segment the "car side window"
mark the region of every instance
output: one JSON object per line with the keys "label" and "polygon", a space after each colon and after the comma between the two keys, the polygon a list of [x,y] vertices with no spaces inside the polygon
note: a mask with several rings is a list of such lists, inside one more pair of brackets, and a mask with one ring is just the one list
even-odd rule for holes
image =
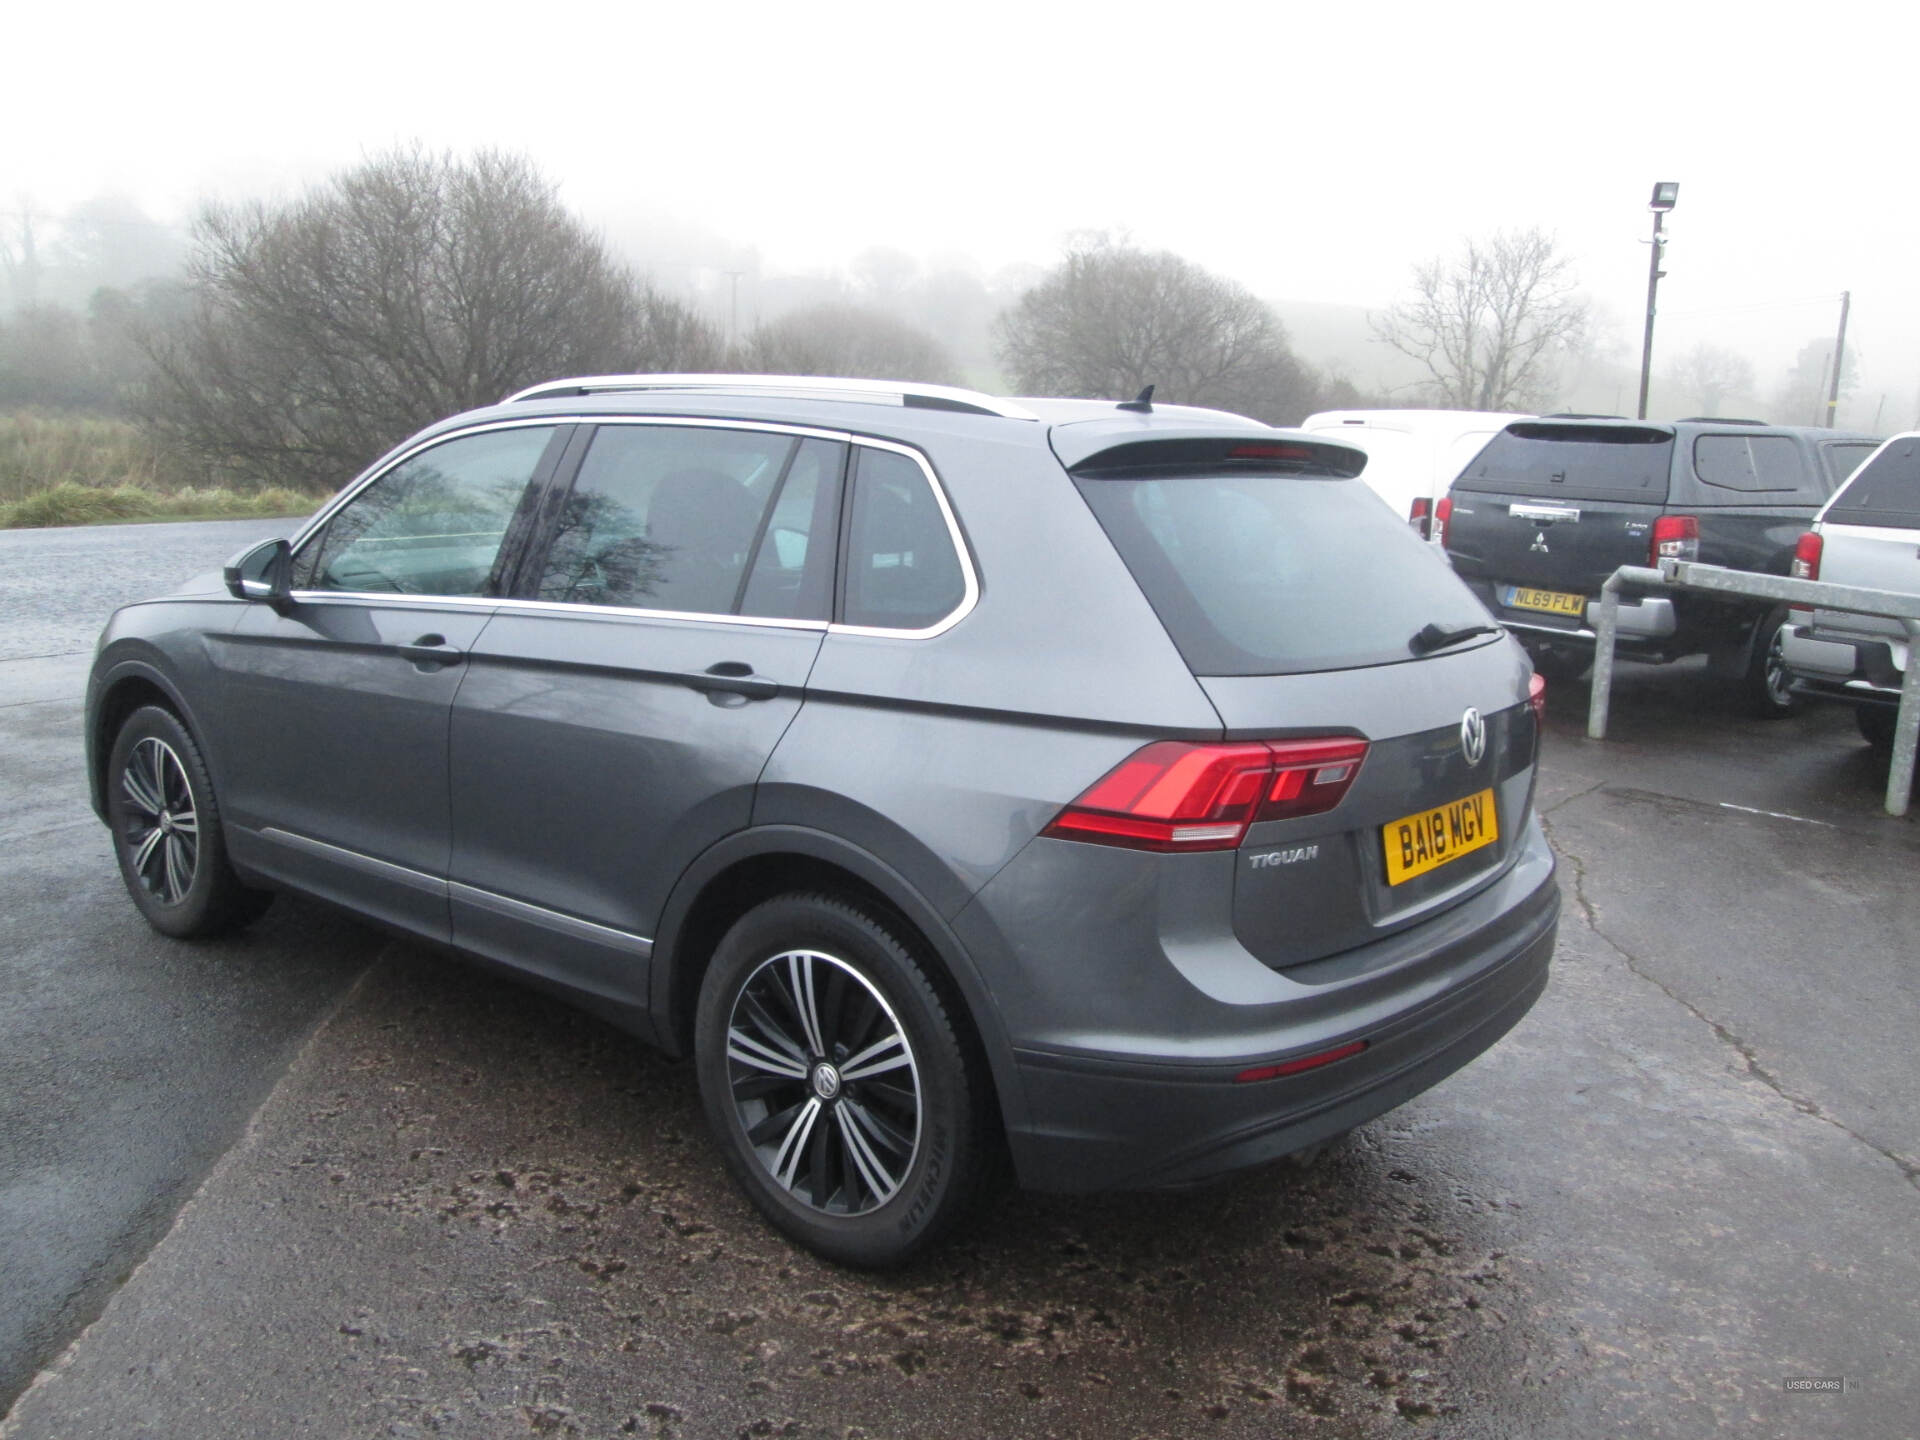
{"label": "car side window", "polygon": [[741,614],[763,617],[823,620],[830,619],[834,543],[839,513],[840,473],[844,463],[845,446],[811,438],[801,444],[783,480],[757,547],[740,609]]}
{"label": "car side window", "polygon": [[709,614],[733,614],[774,498],[802,442],[789,435],[694,426],[602,425],[596,433],[569,494],[561,506],[544,562],[537,570],[536,598],[549,601]]}
{"label": "car side window", "polygon": [[850,513],[842,620],[851,625],[910,630],[929,628],[950,614],[965,598],[965,577],[947,523],[925,472],[913,459],[893,451],[860,447]]}
{"label": "car side window", "polygon": [[1695,472],[1704,483],[1718,488],[1750,492],[1785,492],[1804,491],[1818,497],[1823,489],[1809,476],[1801,451],[1793,439],[1780,435],[1704,435],[1697,437],[1694,448]]}
{"label": "car side window", "polygon": [[410,456],[361,490],[303,545],[293,560],[293,586],[299,590],[415,594],[457,597],[497,595],[500,577],[497,572],[505,536],[557,427],[513,427],[455,438]]}

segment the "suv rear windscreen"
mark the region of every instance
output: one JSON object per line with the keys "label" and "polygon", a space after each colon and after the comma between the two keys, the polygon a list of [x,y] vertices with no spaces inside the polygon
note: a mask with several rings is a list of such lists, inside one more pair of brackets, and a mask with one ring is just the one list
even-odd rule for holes
{"label": "suv rear windscreen", "polygon": [[1111,479],[1076,477],[1076,483],[1195,675],[1268,675],[1358,667],[1413,659],[1411,638],[1430,623],[1449,631],[1488,623],[1489,615],[1453,573],[1438,549],[1423,542],[1360,481],[1327,477],[1246,473]]}
{"label": "suv rear windscreen", "polygon": [[1824,513],[1826,523],[1920,529],[1920,437],[1908,437],[1889,442],[1874,458],[1857,471]]}
{"label": "suv rear windscreen", "polygon": [[1512,424],[1493,438],[1454,483],[1460,489],[1553,498],[1611,499],[1664,505],[1667,497],[1674,438],[1672,431],[1628,426],[1588,426],[1530,422]]}

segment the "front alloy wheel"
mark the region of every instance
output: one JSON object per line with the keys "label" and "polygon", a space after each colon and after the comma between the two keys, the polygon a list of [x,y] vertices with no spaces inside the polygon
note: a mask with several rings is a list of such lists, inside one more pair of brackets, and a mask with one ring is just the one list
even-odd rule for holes
{"label": "front alloy wheel", "polygon": [[964,1214],[987,1168],[992,1090],[920,937],[892,913],[828,895],[805,893],[775,897],[746,912],[723,937],[703,978],[695,1022],[695,1060],[704,1108],[729,1172],[767,1219],[793,1239],[831,1260],[870,1268],[898,1264],[923,1248]]}
{"label": "front alloy wheel", "polygon": [[189,894],[197,871],[199,855],[199,818],[185,770],[177,752],[162,739],[147,735],[134,745],[119,775],[124,798],[120,814],[120,840],[127,850],[130,871],[149,896],[162,905],[176,906]]}
{"label": "front alloy wheel", "polygon": [[133,711],[115,736],[105,772],[107,816],[124,884],[138,908],[153,928],[178,939],[216,935],[256,917],[271,899],[270,894],[245,888],[228,864],[219,811],[208,770],[193,736],[171,711],[151,704]]}

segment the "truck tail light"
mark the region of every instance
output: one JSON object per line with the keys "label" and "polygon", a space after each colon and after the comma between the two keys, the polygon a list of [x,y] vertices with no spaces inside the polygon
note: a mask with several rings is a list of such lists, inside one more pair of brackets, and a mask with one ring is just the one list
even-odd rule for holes
{"label": "truck tail light", "polygon": [[1823,540],[1819,534],[1811,531],[1802,534],[1796,543],[1791,568],[1791,574],[1793,578],[1815,581],[1819,579],[1823,550]]}
{"label": "truck tail light", "polygon": [[1293,818],[1332,811],[1345,796],[1365,757],[1369,742],[1343,737],[1211,745],[1161,740],[1143,747],[1086,790],[1043,830],[1048,836],[1162,852],[1222,850],[1238,848],[1249,826],[1260,820]]}
{"label": "truck tail light", "polygon": [[1650,542],[1649,565],[1657,567],[1663,559],[1697,560],[1699,552],[1699,523],[1697,517],[1689,515],[1670,515],[1657,517],[1653,524]]}

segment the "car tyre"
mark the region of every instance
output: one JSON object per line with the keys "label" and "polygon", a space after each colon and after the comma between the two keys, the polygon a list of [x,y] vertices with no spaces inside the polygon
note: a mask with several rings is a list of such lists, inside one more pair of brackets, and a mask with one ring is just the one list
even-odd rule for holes
{"label": "car tyre", "polygon": [[1541,647],[1528,651],[1535,669],[1551,684],[1560,685],[1577,683],[1593,664],[1593,654],[1581,651]]}
{"label": "car tyre", "polygon": [[224,933],[257,917],[271,901],[273,895],[244,886],[228,863],[218,805],[208,770],[192,735],[170,710],[149,704],[133,712],[118,730],[108,761],[106,798],[109,824],[122,878],[133,900],[153,929],[179,939],[205,938]]}
{"label": "car tyre", "polygon": [[902,1264],[952,1226],[967,1210],[989,1165],[991,1100],[982,1064],[973,1054],[910,929],[883,912],[824,894],[791,894],[764,902],[742,916],[720,941],[703,981],[695,1021],[695,1062],[704,1109],[730,1174],[773,1225],[804,1246],[836,1262],[869,1269]]}
{"label": "car tyre", "polygon": [[1890,755],[1893,748],[1898,715],[1897,708],[1876,705],[1857,705],[1854,712],[1859,733],[1878,754]]}
{"label": "car tyre", "polygon": [[1750,714],[1760,719],[1781,719],[1796,712],[1798,706],[1784,662],[1784,626],[1788,614],[1786,606],[1780,606],[1769,612],[1756,627],[1750,651],[1749,663],[1743,682]]}

